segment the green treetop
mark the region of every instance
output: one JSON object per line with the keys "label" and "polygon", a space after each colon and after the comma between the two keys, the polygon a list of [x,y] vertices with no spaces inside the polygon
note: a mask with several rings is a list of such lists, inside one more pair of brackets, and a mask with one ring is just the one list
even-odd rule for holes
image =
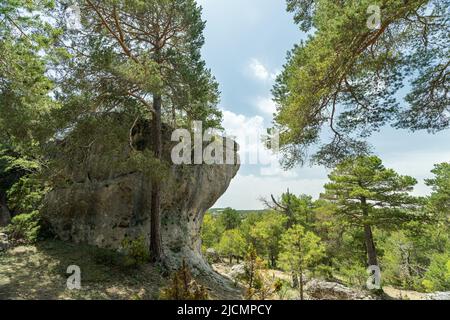
{"label": "green treetop", "polygon": [[300,225],[295,225],[284,234],[283,234],[281,242],[282,251],[279,258],[280,264],[284,269],[294,273],[299,279],[299,288],[301,301],[303,299],[303,275],[307,269],[315,267],[324,256],[325,252],[325,248],[321,243],[319,237],[310,231],[306,232],[304,228]]}
{"label": "green treetop", "polygon": [[[280,150],[285,153],[284,165],[288,167],[307,161],[310,147],[321,144],[318,152],[312,157],[313,161],[332,167],[341,160],[351,155],[370,154],[370,148],[365,142],[365,138],[387,124],[414,130],[425,129],[433,132],[448,128],[450,124],[448,115],[450,103],[448,94],[449,54],[449,1],[433,0],[415,0],[411,1],[395,0],[359,0],[345,1],[323,0],[288,0],[288,10],[295,14],[295,20],[305,32],[309,31],[313,34],[305,41],[296,46],[288,55],[287,62],[273,89],[274,98],[279,106],[275,116],[275,125],[280,131]],[[403,86],[407,88],[404,102],[396,95]],[[331,135],[330,141],[322,144],[322,139]],[[371,25],[378,17],[380,23]],[[377,7],[381,15],[376,16]]]}
{"label": "green treetop", "polygon": [[419,218],[419,214],[413,213],[411,209],[417,208],[418,200],[409,194],[417,182],[414,178],[397,174],[394,170],[385,168],[379,158],[373,156],[369,157],[359,157],[346,160],[339,164],[329,176],[331,182],[325,185],[325,193],[322,197],[329,200],[337,205],[336,213],[347,223],[364,228],[365,242],[369,265],[378,265],[375,245],[372,232],[372,227],[383,228],[394,228],[405,222]]}
{"label": "green treetop", "polygon": [[432,210],[441,215],[445,218],[450,219],[450,163],[443,163],[436,165],[432,172],[435,176],[434,178],[426,180],[426,184],[432,188],[433,192],[430,198],[430,203]]}

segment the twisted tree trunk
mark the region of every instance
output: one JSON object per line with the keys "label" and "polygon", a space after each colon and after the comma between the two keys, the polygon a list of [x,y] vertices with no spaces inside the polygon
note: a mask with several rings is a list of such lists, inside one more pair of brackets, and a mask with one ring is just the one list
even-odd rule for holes
{"label": "twisted tree trunk", "polygon": [[[371,225],[367,223],[364,223],[364,227],[365,243],[368,259],[368,265],[371,266],[378,266],[376,250],[373,238],[373,235]],[[367,199],[363,197],[361,200],[362,207],[363,213],[364,218],[368,218],[369,214],[369,211],[367,203]]]}

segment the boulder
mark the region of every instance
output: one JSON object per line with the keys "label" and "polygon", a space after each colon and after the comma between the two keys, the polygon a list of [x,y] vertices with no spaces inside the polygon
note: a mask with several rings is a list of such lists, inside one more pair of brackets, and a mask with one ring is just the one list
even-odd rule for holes
{"label": "boulder", "polygon": [[425,299],[428,300],[450,300],[450,292],[436,292],[432,293],[426,294]]}
{"label": "boulder", "polygon": [[235,281],[237,281],[242,280],[242,279],[245,275],[245,265],[243,264],[237,264],[239,265],[234,265],[231,269],[229,273],[229,276]]}
{"label": "boulder", "polygon": [[314,300],[372,300],[373,298],[369,294],[359,290],[350,288],[338,283],[330,282],[314,279],[307,283],[305,287],[305,291],[310,298]]}

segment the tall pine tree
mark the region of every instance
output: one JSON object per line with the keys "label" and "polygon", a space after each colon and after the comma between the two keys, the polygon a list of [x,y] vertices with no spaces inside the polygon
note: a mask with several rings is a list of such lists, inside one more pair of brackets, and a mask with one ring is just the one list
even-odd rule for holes
{"label": "tall pine tree", "polygon": [[398,227],[405,222],[420,218],[419,214],[413,211],[419,204],[419,200],[409,194],[417,182],[414,178],[397,174],[394,170],[385,168],[379,158],[373,156],[369,157],[359,157],[342,161],[329,176],[331,182],[325,185],[326,192],[321,196],[337,205],[336,213],[343,219],[351,225],[358,226],[364,229],[365,244],[368,260],[368,265],[378,265],[376,249],[373,233],[373,228],[385,229]]}
{"label": "tall pine tree", "polygon": [[[151,125],[151,149],[153,158],[158,162],[162,163],[162,135],[164,123],[168,125],[185,127],[195,120],[203,121],[205,127],[219,127],[222,113],[216,108],[219,97],[218,86],[201,57],[200,50],[204,42],[203,31],[205,24],[201,18],[201,9],[194,0],[178,0],[122,1],[110,0],[106,1],[80,0],[81,26],[79,30],[68,30],[59,46],[69,53],[65,61],[57,67],[64,70],[66,74],[59,79],[61,89],[57,96],[62,102],[63,106],[58,116],[63,120],[62,132],[75,125],[95,125],[93,131],[105,125],[104,118],[97,115],[102,114],[122,113],[126,118],[127,131],[124,127],[121,139],[129,133],[129,145],[133,152],[140,153],[145,151],[142,147],[134,143],[131,135],[142,120],[148,120]],[[160,224],[161,179],[152,180],[151,211],[150,249],[154,261],[163,258]],[[99,134],[95,139],[89,138],[93,145],[102,139]],[[85,144],[85,139],[79,138],[71,141]],[[77,130],[81,137],[90,130]],[[104,145],[112,142],[103,140]],[[65,8],[61,6],[60,12],[64,12]]]}

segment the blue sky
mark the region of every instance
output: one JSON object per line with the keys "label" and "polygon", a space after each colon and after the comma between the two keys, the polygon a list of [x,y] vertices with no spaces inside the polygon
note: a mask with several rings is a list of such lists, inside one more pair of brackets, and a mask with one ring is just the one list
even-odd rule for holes
{"label": "blue sky", "polygon": [[[203,52],[203,56],[219,83],[222,94],[220,107],[224,112],[224,126],[230,133],[238,135],[262,131],[271,125],[274,106],[270,92],[274,78],[284,64],[287,51],[306,37],[293,22],[291,15],[286,12],[284,0],[198,0],[203,7],[203,17],[207,22],[205,33],[206,42]],[[320,167],[299,167],[285,173],[278,166],[266,171],[262,165],[243,165],[227,191],[214,207],[232,207],[238,209],[256,209],[264,207],[259,199],[263,197],[268,198],[270,194],[279,195],[288,188],[296,194],[308,194],[317,198],[327,180],[327,170]],[[423,183],[423,179],[430,177],[430,171],[435,163],[450,161],[450,130],[432,136],[425,132],[415,133],[385,127],[380,133],[376,133],[370,140],[374,147],[374,152],[383,159],[386,166],[393,168],[400,173],[415,176],[419,181],[415,194],[425,194],[430,191]]]}

